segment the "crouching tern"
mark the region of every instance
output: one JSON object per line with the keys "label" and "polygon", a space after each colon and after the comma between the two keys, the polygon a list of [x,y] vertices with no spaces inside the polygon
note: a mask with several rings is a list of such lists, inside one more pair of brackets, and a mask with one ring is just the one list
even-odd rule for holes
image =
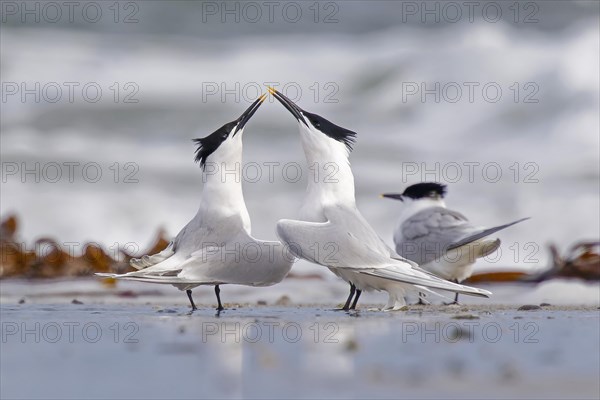
{"label": "crouching tern", "polygon": [[[214,285],[219,311],[223,309],[220,297],[220,285],[231,284],[254,286],[269,286],[280,282],[287,274],[291,268],[294,258],[279,241],[262,241],[251,236],[251,221],[244,200],[240,176],[233,174],[206,174],[199,210],[195,216],[179,233],[166,249],[156,254],[131,260],[131,265],[139,271],[122,274],[95,274],[102,276],[153,283],[170,284],[182,290],[186,290],[192,309],[196,310],[192,295],[192,289],[201,285]],[[197,145],[195,160],[204,168],[209,163],[223,170],[233,171],[242,161],[242,137],[244,127],[265,99],[265,94],[259,98],[237,119],[224,125],[213,133],[203,138],[194,140]]]}
{"label": "crouching tern", "polygon": [[[403,193],[382,193],[382,197],[403,201],[403,206],[401,210],[398,224],[393,236],[396,252],[401,256],[417,263],[424,269],[442,278],[458,283],[466,279],[472,275],[474,262],[478,259],[490,255],[498,249],[501,242],[499,238],[493,239],[487,237],[492,234],[530,218],[525,218],[506,224],[490,228],[477,227],[472,225],[465,216],[458,212],[447,208],[444,201],[447,186],[434,182],[424,182],[408,186]],[[456,293],[454,303],[458,302],[458,293]]]}
{"label": "crouching tern", "polygon": [[449,282],[419,268],[417,264],[401,257],[383,242],[356,207],[354,181],[348,158],[356,133],[336,125],[320,116],[303,110],[285,96],[270,87],[269,92],[294,116],[299,124],[301,140],[307,162],[312,167],[331,171],[329,175],[309,180],[305,199],[300,211],[300,220],[280,220],[277,225],[277,232],[281,240],[288,244],[291,252],[298,257],[329,268],[333,273],[350,284],[350,293],[342,310],[355,309],[362,290],[388,291],[389,299],[385,309],[398,310],[406,304],[404,299],[406,292],[431,292],[429,288],[486,297],[492,294],[488,291]]}

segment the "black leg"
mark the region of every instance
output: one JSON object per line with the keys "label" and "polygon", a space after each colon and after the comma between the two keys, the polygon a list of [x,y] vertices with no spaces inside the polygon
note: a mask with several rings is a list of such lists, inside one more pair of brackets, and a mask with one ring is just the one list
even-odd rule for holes
{"label": "black leg", "polygon": [[219,285],[216,285],[215,288],[215,292],[218,302],[217,312],[218,311],[220,311],[224,309],[221,303],[220,294],[220,290]]}
{"label": "black leg", "polygon": [[[454,302],[450,303],[445,303],[445,305],[450,305],[459,304],[458,302],[458,298],[459,294],[457,293],[455,293],[455,297]],[[455,279],[451,281],[454,283],[459,283],[457,279]]]}
{"label": "black leg", "polygon": [[197,309],[194,302],[192,298],[192,290],[190,289],[189,288],[186,292],[188,296],[190,303],[191,303],[192,311],[197,310]]}
{"label": "black leg", "polygon": [[350,309],[355,310],[356,308],[357,303],[360,296],[361,296],[362,290],[356,290],[356,296],[350,308]]}
{"label": "black leg", "polygon": [[350,303],[355,293],[355,284],[354,286],[351,282],[350,287],[350,293],[348,297],[346,302],[342,308],[342,310],[346,311],[350,309]]}
{"label": "black leg", "polygon": [[423,301],[422,297],[423,293],[419,292],[419,299],[417,304],[420,305],[425,305],[427,304]]}
{"label": "black leg", "polygon": [[[455,295],[454,304],[458,304],[458,298],[459,294],[457,293],[455,293]],[[457,279],[456,280],[455,278],[454,283],[458,284],[459,283]]]}

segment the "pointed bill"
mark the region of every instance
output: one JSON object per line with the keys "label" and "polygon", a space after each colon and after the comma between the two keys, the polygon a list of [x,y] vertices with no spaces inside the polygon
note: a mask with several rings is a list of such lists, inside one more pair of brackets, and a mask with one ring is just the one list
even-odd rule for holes
{"label": "pointed bill", "polygon": [[383,198],[388,198],[396,200],[404,201],[402,194],[396,193],[385,193],[380,195]]}
{"label": "pointed bill", "polygon": [[308,125],[304,118],[302,114],[302,109],[293,102],[288,98],[273,88],[269,86],[269,93],[275,97],[298,121],[304,123],[307,127]]}
{"label": "pointed bill", "polygon": [[239,131],[243,129],[245,125],[250,119],[264,101],[267,95],[263,94],[251,104],[247,110],[242,114],[238,120],[238,123],[236,131]]}

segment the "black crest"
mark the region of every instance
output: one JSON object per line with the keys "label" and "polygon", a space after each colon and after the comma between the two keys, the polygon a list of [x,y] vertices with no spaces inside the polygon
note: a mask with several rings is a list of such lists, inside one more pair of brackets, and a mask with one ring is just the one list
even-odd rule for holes
{"label": "black crest", "polygon": [[402,196],[408,197],[413,199],[417,199],[429,197],[439,197],[444,198],[446,191],[446,185],[438,183],[432,182],[425,182],[408,186],[402,194]]}
{"label": "black crest", "polygon": [[354,132],[339,126],[316,114],[314,114],[304,111],[302,111],[304,115],[314,126],[325,134],[334,139],[345,144],[350,152],[351,151],[357,134]]}
{"label": "black crest", "polygon": [[213,133],[203,138],[192,139],[197,146],[195,153],[195,161],[200,163],[200,167],[204,168],[207,159],[228,137],[238,121],[234,121],[224,125]]}

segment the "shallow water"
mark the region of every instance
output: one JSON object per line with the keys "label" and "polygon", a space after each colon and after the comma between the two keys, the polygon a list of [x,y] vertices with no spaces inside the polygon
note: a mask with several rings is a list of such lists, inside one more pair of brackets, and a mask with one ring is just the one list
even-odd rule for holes
{"label": "shallow water", "polygon": [[223,311],[218,317],[212,309],[202,309],[189,315],[186,307],[123,306],[107,305],[38,304],[2,307],[3,340],[1,361],[3,398],[81,398],[85,397],[154,398],[271,397],[275,398],[326,397],[374,398],[385,397],[557,397],[598,398],[599,310],[583,308],[563,310],[550,308],[537,311],[518,311],[490,306],[431,310],[413,307],[407,312],[386,313],[372,311],[338,312],[322,307],[245,307]]}
{"label": "shallow water", "polygon": [[[311,304],[310,298],[279,305],[275,298],[285,292],[294,299],[294,285],[310,283],[285,280],[270,298],[265,291],[224,286],[221,294],[227,309],[217,314],[211,289],[196,289],[194,295],[200,308],[191,314],[185,294],[174,289],[129,283],[111,290],[101,289],[97,282],[80,280],[65,284],[29,284],[3,281],[1,306],[2,338],[0,357],[1,398],[230,398],[415,398],[597,398],[599,393],[600,313],[597,302],[579,306],[553,305],[530,311],[518,311],[519,304],[500,304],[494,300],[457,306],[411,306],[403,312],[380,312],[378,298],[368,293],[356,312],[333,311],[344,295],[343,287],[330,282],[313,283],[329,295],[312,299],[323,304]],[[135,296],[117,296],[119,290],[132,290]],[[508,295],[516,300],[521,289]],[[73,297],[83,304],[72,304]]]}

